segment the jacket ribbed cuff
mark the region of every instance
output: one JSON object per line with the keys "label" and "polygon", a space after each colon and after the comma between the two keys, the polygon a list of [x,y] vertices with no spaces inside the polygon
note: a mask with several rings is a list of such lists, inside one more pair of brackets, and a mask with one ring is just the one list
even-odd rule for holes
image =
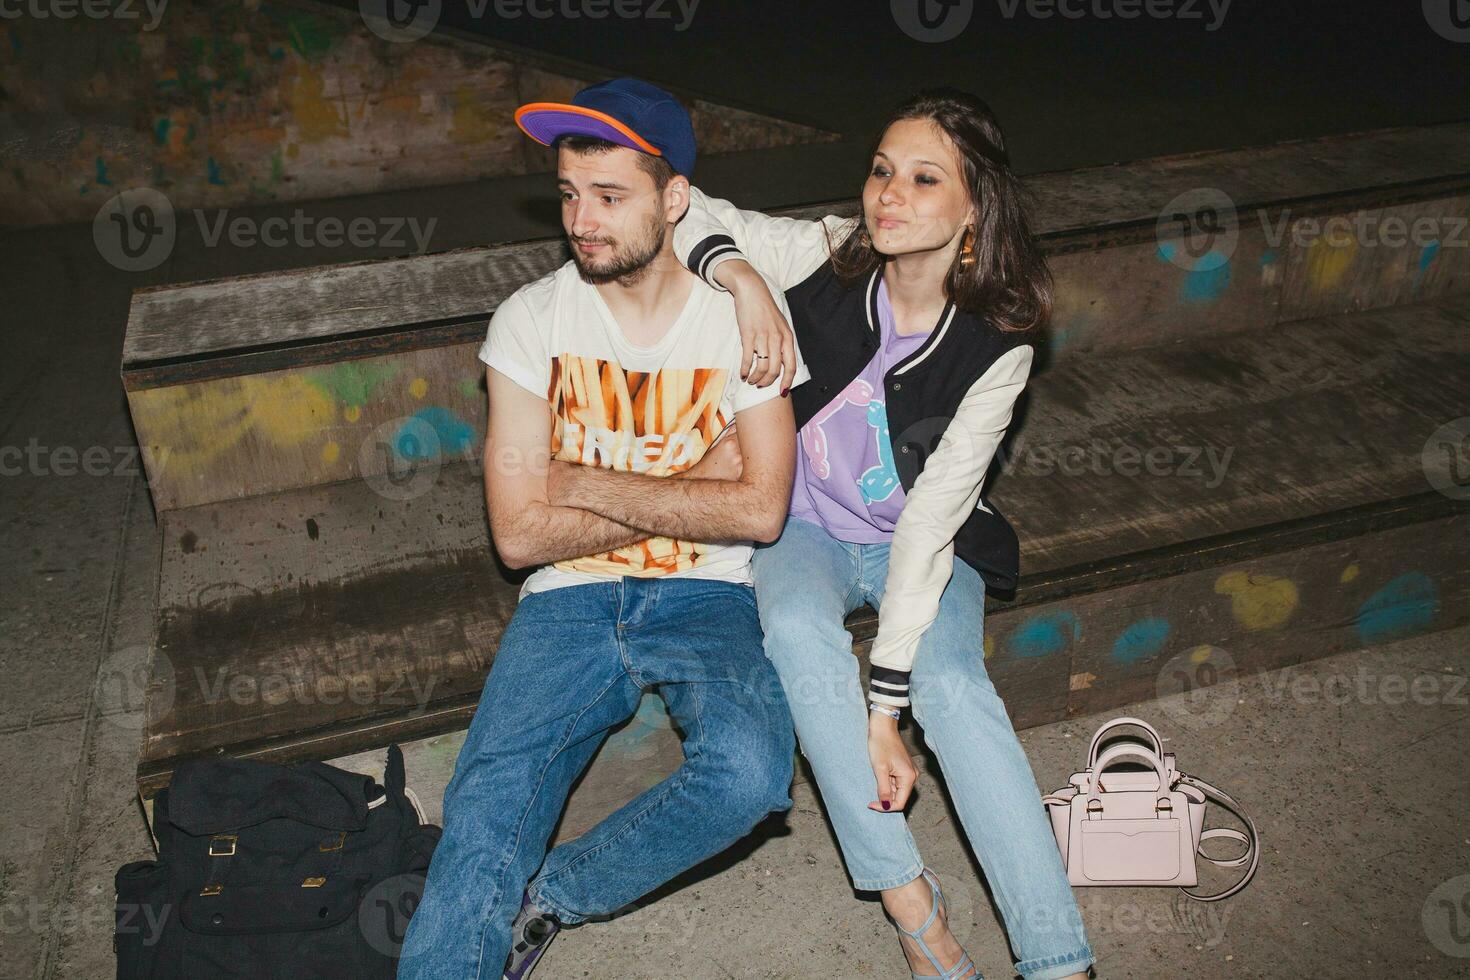
{"label": "jacket ribbed cuff", "polygon": [[687,264],[688,269],[698,276],[709,285],[717,289],[723,289],[709,276],[718,258],[740,253],[732,237],[725,235],[714,235],[706,238],[691,251]]}
{"label": "jacket ribbed cuff", "polygon": [[910,672],[887,668],[874,665],[870,667],[870,678],[869,697],[874,703],[900,708],[909,705],[909,686]]}

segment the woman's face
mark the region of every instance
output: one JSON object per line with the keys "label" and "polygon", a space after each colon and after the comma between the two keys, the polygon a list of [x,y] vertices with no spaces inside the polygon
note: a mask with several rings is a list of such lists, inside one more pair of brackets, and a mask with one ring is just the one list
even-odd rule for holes
{"label": "woman's face", "polygon": [[960,158],[947,135],[929,119],[907,119],[892,124],[884,133],[863,191],[863,204],[869,234],[878,253],[893,256],[939,250],[956,243],[973,216]]}

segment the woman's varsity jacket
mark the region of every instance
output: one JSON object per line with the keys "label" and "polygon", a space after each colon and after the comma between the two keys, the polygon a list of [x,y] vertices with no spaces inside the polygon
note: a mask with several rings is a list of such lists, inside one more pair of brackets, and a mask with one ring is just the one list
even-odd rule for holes
{"label": "woman's varsity jacket", "polygon": [[[894,460],[907,498],[893,535],[877,635],[871,650],[871,700],[893,706],[908,705],[909,675],[920,640],[937,615],[955,554],[975,568],[990,587],[1008,591],[1016,586],[1019,564],[1017,535],[1002,515],[981,499],[984,479],[1029,374],[1035,349],[1026,335],[1001,331],[984,319],[947,304],[929,339],[885,375],[886,405]],[[864,369],[878,349],[876,303],[879,269],[861,287],[847,288],[835,276],[827,243],[840,244],[854,221],[831,216],[818,221],[804,221],[744,211],[692,188],[690,210],[676,227],[674,247],[681,262],[715,288],[713,269],[730,258],[743,258],[782,287],[791,310],[793,330],[812,379],[790,391],[798,430]]]}

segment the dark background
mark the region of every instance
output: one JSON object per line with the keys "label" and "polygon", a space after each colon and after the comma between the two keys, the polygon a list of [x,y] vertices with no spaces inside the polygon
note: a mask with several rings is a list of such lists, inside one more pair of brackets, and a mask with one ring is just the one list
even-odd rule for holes
{"label": "dark background", "polygon": [[[701,0],[686,31],[677,31],[678,8],[668,0],[669,19],[499,18],[492,2],[482,18],[472,18],[463,0],[445,0],[441,28],[456,29],[683,87],[715,100],[759,108],[844,133],[860,158],[891,107],[918,87],[946,84],[968,88],[991,103],[1007,133],[1014,166],[1026,174],[1160,155],[1457,119],[1470,115],[1470,44],[1445,40],[1429,26],[1422,0],[1234,0],[1217,31],[1205,29],[1215,17],[1205,0],[1192,4],[1200,19],[1033,19],[1022,7],[1008,20],[1000,0],[975,0],[968,28],[953,41],[924,44],[898,28],[888,1],[765,3]],[[1432,4],[1459,3],[1470,18],[1468,0],[1426,0]],[[850,176],[829,197],[851,194]],[[1072,7],[1091,11],[1093,0],[1072,0]],[[356,10],[354,0],[334,1]]]}

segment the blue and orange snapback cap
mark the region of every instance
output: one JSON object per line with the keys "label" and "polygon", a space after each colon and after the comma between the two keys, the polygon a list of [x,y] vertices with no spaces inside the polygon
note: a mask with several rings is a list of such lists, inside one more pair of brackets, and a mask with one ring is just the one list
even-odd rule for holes
{"label": "blue and orange snapback cap", "polygon": [[670,94],[652,84],[631,78],[619,78],[585,88],[577,93],[570,104],[538,102],[521,106],[515,113],[516,124],[532,139],[549,146],[560,136],[575,135],[601,138],[617,144],[665,158],[674,171],[686,177],[691,177],[696,157],[696,144],[691,120],[685,108]]}

